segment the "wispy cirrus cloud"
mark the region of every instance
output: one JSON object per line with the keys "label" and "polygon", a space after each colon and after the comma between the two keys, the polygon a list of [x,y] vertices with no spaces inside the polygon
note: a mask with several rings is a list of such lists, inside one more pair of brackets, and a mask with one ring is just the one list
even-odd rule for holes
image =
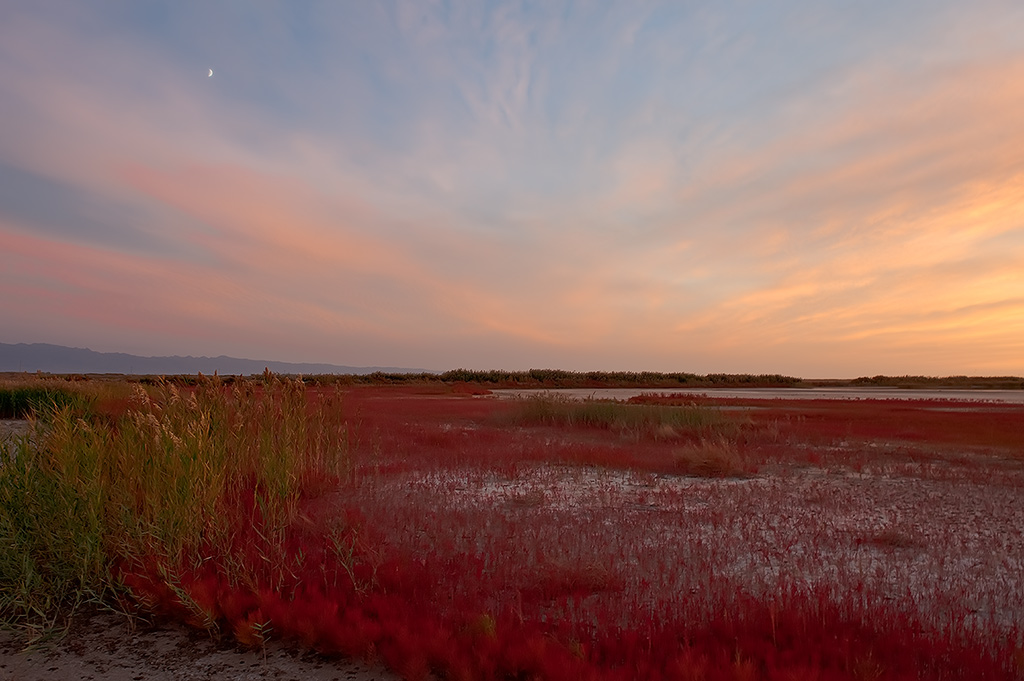
{"label": "wispy cirrus cloud", "polygon": [[864,11],[791,2],[757,15],[716,4],[552,4],[535,7],[405,3],[216,6],[188,2],[116,9],[69,5],[61,17],[19,7],[0,28],[0,154],[1,286],[20,293],[2,312],[23,340],[88,341],[102,349],[251,355],[355,364],[779,371],[820,374],[999,371],[1022,373],[1024,143],[1016,113],[1024,108],[1024,12],[1004,5],[900,2]]}

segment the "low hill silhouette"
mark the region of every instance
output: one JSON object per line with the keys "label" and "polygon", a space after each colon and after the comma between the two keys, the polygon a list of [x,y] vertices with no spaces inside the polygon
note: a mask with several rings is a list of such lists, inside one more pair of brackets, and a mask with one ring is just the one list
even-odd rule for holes
{"label": "low hill silhouette", "polygon": [[216,357],[172,356],[147,357],[123,353],[104,353],[87,349],[40,343],[26,343],[10,344],[0,343],[0,372],[40,372],[58,374],[116,374],[161,375],[212,374],[216,371],[222,375],[248,375],[262,373],[265,369],[282,374],[346,374],[359,375],[377,372],[400,373],[420,373],[425,370],[394,367],[361,367],[327,364],[285,362],[238,358],[221,355]]}

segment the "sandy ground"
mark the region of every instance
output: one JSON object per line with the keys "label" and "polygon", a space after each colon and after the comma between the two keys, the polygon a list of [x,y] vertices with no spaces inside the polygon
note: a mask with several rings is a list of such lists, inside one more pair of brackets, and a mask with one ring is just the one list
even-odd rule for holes
{"label": "sandy ground", "polygon": [[0,451],[6,451],[12,455],[15,450],[15,444],[16,438],[20,437],[29,432],[29,421],[18,419],[0,419]]}
{"label": "sandy ground", "polygon": [[29,421],[22,419],[0,419],[0,436],[7,435],[17,436],[28,432],[29,426]]}
{"label": "sandy ground", "polygon": [[204,633],[173,625],[131,627],[124,616],[104,613],[81,616],[60,641],[40,644],[25,652],[19,638],[9,632],[0,632],[0,681],[195,681],[208,679],[250,681],[269,679],[284,681],[390,681],[400,678],[384,670],[371,668],[349,660],[333,659],[272,644],[264,651],[243,651],[227,642],[216,642]]}

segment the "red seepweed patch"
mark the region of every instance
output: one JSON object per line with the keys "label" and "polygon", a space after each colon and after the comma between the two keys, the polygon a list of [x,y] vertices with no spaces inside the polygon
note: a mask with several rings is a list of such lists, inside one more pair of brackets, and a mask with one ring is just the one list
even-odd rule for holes
{"label": "red seepweed patch", "polygon": [[[744,474],[723,478],[689,477],[672,462],[681,448],[703,446],[699,440],[624,439],[615,433],[568,427],[510,427],[508,402],[462,395],[424,395],[411,388],[355,388],[343,395],[355,437],[357,463],[350,481],[312,482],[290,525],[270,543],[251,495],[231,500],[240,524],[229,546],[202,547],[174,566],[152,559],[119,566],[124,583],[144,607],[233,634],[244,645],[259,646],[269,637],[287,639],[321,652],[383,661],[406,678],[497,679],[862,679],[1019,679],[1023,600],[1019,577],[1023,557],[1017,511],[1006,507],[1024,485],[1021,466],[1002,465],[999,481],[960,473],[993,465],[988,458],[949,459],[950,448],[969,447],[972,452],[1022,452],[1019,410],[937,411],[948,404],[777,402],[738,412],[742,421],[733,443]],[[951,478],[865,472],[888,462],[925,464],[941,459]]]}

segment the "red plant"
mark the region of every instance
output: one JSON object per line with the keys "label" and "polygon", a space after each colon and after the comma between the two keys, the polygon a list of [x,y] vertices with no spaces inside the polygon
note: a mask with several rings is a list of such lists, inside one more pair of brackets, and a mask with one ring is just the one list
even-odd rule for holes
{"label": "red plant", "polygon": [[[1024,470],[1002,465],[1000,482],[965,490],[936,478],[892,473],[863,484],[866,467],[935,461],[940,455],[907,450],[822,452],[820,468],[809,454],[836,440],[901,440],[923,447],[970,443],[989,448],[1018,446],[1013,420],[1003,411],[934,412],[930,404],[839,403],[777,404],[753,412],[736,445],[753,471],[772,467],[772,474],[749,479],[708,480],[674,475],[668,461],[676,442],[625,442],[568,428],[509,429],[497,416],[510,407],[500,401],[459,396],[416,395],[409,389],[354,388],[346,398],[359,420],[359,463],[351,483],[310,484],[310,491],[282,545],[260,543],[256,525],[240,526],[233,545],[208,552],[217,558],[171,566],[145,560],[119,566],[124,583],[143,605],[204,627],[211,620],[245,645],[258,646],[273,636],[325,653],[380,660],[408,679],[804,679],[1019,679],[1023,595],[1007,592],[1024,553],[1018,537],[998,534],[1022,519],[1020,511],[1001,506],[1024,486]],[[231,581],[227,559],[248,565],[253,582]],[[994,463],[945,460],[953,476]],[[234,502],[239,520],[253,518],[253,500],[241,494]],[[967,554],[982,547],[1001,552],[986,560]],[[774,422],[777,435],[768,443],[757,434]],[[976,534],[956,513],[977,519]],[[970,575],[954,566],[973,559]]]}

